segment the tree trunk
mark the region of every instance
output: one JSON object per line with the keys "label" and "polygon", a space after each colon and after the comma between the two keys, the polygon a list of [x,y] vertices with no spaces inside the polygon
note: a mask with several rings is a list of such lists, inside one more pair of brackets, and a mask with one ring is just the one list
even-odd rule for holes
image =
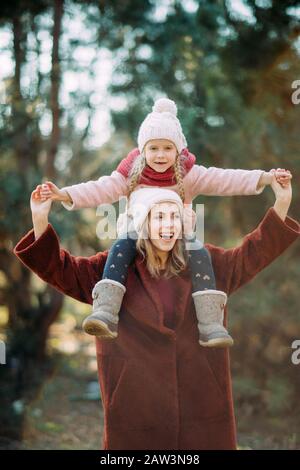
{"label": "tree trunk", "polygon": [[54,18],[53,35],[52,58],[51,81],[51,91],[50,102],[52,118],[52,128],[46,170],[46,175],[49,180],[54,179],[55,175],[55,159],[57,154],[60,136],[60,131],[59,122],[60,118],[59,97],[59,92],[61,77],[61,73],[59,51],[63,12],[63,0],[54,0]]}
{"label": "tree trunk", "polygon": [[[0,436],[13,439],[22,440],[22,435],[25,410],[24,403],[34,398],[46,375],[49,371],[49,363],[46,353],[46,345],[50,327],[57,318],[61,310],[63,302],[63,295],[57,291],[47,286],[43,292],[35,293],[32,287],[32,273],[19,262],[12,252],[12,248],[18,240],[20,236],[31,223],[29,201],[26,209],[18,213],[18,205],[15,210],[19,218],[17,230],[9,229],[1,234],[0,247],[0,269],[4,274],[6,282],[1,288],[0,302],[7,307],[9,320],[6,331],[6,365],[0,368]],[[12,109],[13,145],[16,170],[14,176],[16,183],[21,194],[27,194],[31,191],[33,162],[36,162],[36,155],[31,155],[34,147],[30,130],[32,119],[26,108],[27,103],[22,94],[21,80],[22,74],[22,68],[26,60],[26,31],[22,15],[14,17],[12,21],[13,28],[15,69],[12,86]],[[59,132],[58,123],[59,114],[58,103],[58,93],[60,76],[58,62],[58,42],[61,29],[62,1],[55,1],[55,17],[53,51],[53,62],[51,100],[53,119],[53,128],[51,144],[51,177],[54,173],[54,160],[57,150]],[[14,204],[7,205],[13,208]]]}

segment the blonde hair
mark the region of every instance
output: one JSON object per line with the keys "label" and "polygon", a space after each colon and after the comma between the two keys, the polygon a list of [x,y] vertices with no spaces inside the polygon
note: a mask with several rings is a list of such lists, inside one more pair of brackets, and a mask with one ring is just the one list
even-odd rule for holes
{"label": "blonde hair", "polygon": [[[129,174],[130,179],[129,186],[128,198],[134,190],[138,184],[141,175],[146,165],[146,159],[144,150],[136,159]],[[180,160],[180,155],[181,154],[177,153],[175,162],[173,166],[176,180],[179,190],[179,195],[184,203],[185,198],[185,194],[183,182],[182,172],[182,168]]]}
{"label": "blonde hair", "polygon": [[145,234],[149,235],[150,216],[150,212],[149,212],[139,232],[136,247],[139,253],[143,256],[143,260],[146,260],[146,266],[152,277],[157,278],[163,277],[164,278],[168,278],[179,275],[181,271],[185,270],[187,266],[187,256],[182,239],[177,239],[172,249],[169,254],[164,272],[161,274],[160,259],[150,238],[144,236]]}

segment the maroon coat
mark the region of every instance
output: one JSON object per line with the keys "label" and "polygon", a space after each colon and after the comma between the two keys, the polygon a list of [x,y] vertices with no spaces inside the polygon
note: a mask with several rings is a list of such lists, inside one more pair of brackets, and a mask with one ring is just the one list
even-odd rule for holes
{"label": "maroon coat", "polygon": [[[202,348],[198,342],[199,336],[194,306],[191,295],[191,283],[188,270],[173,279],[175,295],[173,299],[175,320],[173,329],[164,325],[164,310],[157,288],[161,281],[152,279],[139,255],[129,271],[127,289],[120,314],[119,335],[116,340],[96,340],[99,380],[104,410],[104,431],[103,448],[107,450],[120,449],[127,450],[236,449],[236,435],[228,350]],[[216,278],[217,288],[230,294],[249,281],[260,271],[280,255],[300,234],[300,225],[288,216],[284,223],[271,207],[256,229],[245,237],[241,245],[232,249],[226,249],[206,244],[211,254]],[[89,257],[75,257],[60,247],[56,233],[50,224],[42,235],[36,242],[32,230],[19,241],[14,251],[21,261],[44,280],[62,292],[83,302],[92,303],[91,291],[95,283],[101,278],[108,251]]]}

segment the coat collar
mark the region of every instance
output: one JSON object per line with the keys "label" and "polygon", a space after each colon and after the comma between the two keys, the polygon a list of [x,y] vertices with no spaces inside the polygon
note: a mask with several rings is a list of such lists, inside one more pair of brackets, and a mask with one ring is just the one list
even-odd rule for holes
{"label": "coat collar", "polygon": [[[152,277],[147,269],[145,260],[144,262],[142,257],[139,253],[131,270],[130,268],[128,275],[127,292],[124,299],[126,310],[139,321],[145,323],[164,334],[173,334],[173,330],[164,325],[164,314],[162,302]],[[175,291],[174,305],[176,317],[175,320],[175,329],[177,329],[183,321],[188,305],[191,300],[191,287],[190,274],[188,268],[178,276],[174,276],[173,281],[175,285],[174,293]]]}

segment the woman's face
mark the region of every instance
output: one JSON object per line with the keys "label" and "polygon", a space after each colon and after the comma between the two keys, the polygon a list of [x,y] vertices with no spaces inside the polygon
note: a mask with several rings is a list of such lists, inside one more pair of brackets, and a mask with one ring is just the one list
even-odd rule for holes
{"label": "woman's face", "polygon": [[144,149],[146,161],[148,165],[154,170],[160,173],[163,173],[175,163],[177,153],[177,149],[174,143],[168,140],[164,139],[155,139],[147,142]]}
{"label": "woman's face", "polygon": [[167,252],[172,250],[177,240],[181,236],[182,230],[182,218],[178,207],[176,203],[168,202],[164,202],[154,205],[149,214],[149,234],[152,243],[157,250],[161,252]]}

